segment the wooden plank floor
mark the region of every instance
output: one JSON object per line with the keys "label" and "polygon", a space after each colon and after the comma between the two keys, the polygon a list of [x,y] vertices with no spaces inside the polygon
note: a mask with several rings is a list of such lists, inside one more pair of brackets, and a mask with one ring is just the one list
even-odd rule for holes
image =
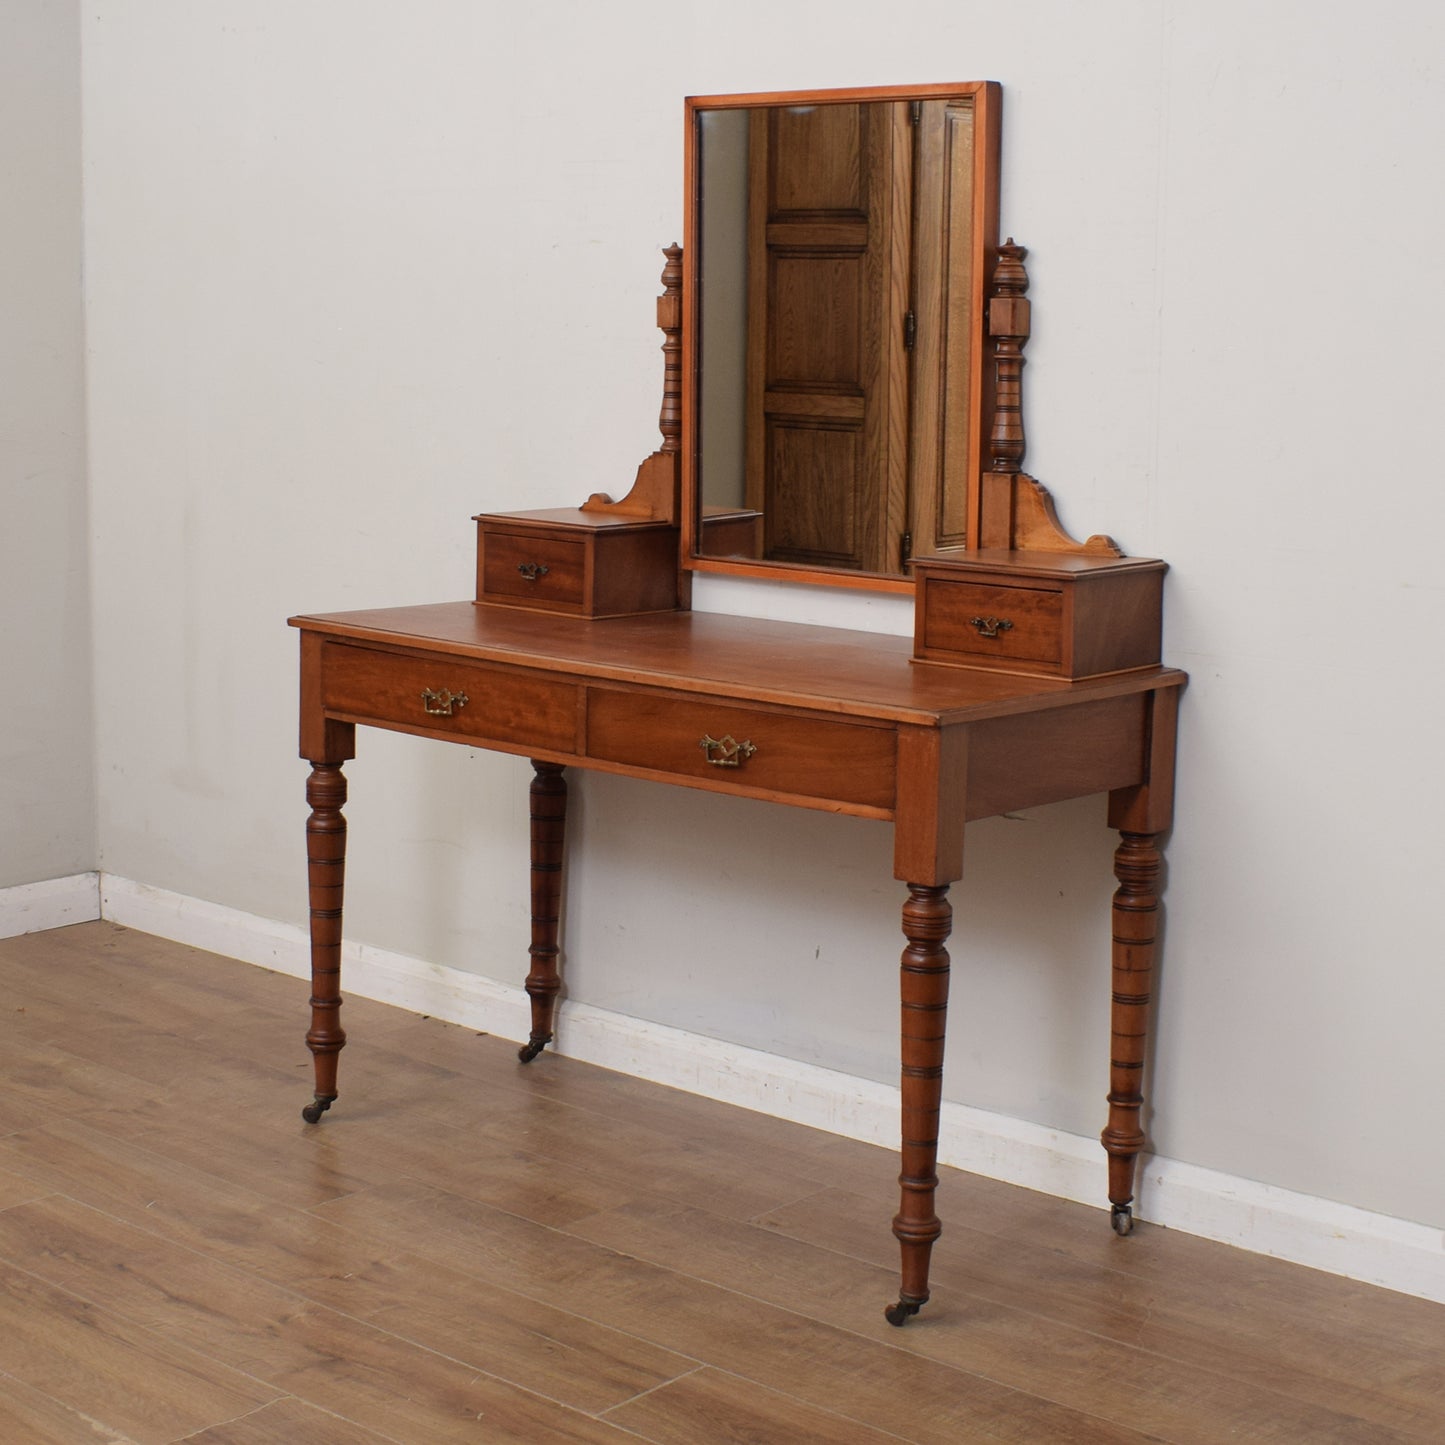
{"label": "wooden plank floor", "polygon": [[360,1000],[348,1001],[340,1102],[317,1128],[298,1118],[310,1095],[304,984],[100,922],[0,942],[0,1442],[195,1441],[215,1445],[338,1445],[342,1442],[812,1442],[1371,1442],[1445,1440],[1445,1308],[1146,1226],[1118,1241],[1103,1213],[947,1170],[931,1305],[903,1331],[881,1319],[896,1290],[892,1154],[547,1055],[524,1070],[511,1044]]}

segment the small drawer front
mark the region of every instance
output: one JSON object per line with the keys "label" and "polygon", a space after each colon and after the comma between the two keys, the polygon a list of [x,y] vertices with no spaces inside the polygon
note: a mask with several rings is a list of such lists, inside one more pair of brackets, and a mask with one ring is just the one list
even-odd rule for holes
{"label": "small drawer front", "polygon": [[880,810],[893,809],[896,747],[892,728],[796,717],[707,699],[681,699],[590,689],[588,702],[587,753],[592,757],[725,787],[729,785],[823,799]]}
{"label": "small drawer front", "polygon": [[978,657],[1058,664],[1062,657],[1063,596],[1060,591],[963,582],[927,577],[926,627],[922,645],[928,649],[964,652]]}
{"label": "small drawer front", "polygon": [[584,595],[585,544],[579,540],[534,534],[497,531],[488,528],[483,532],[481,594],[527,604],[561,604],[582,607]]}
{"label": "small drawer front", "polygon": [[578,699],[576,685],[548,677],[438,657],[434,659],[332,643],[322,649],[322,703],[328,711],[383,725],[394,724],[498,742],[569,751],[575,748]]}

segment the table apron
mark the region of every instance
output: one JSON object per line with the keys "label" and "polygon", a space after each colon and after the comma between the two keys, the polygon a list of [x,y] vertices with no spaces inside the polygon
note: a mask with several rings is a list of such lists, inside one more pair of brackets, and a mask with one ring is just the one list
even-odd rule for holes
{"label": "table apron", "polygon": [[[797,806],[892,820],[897,804],[899,727],[887,720],[850,717],[648,685],[599,682],[550,670],[327,640],[320,649],[320,705],[325,717],[583,767]],[[1130,786],[1146,781],[1151,694],[1137,693],[946,726],[964,732],[964,799],[952,795],[946,782],[939,803],[963,821]]]}

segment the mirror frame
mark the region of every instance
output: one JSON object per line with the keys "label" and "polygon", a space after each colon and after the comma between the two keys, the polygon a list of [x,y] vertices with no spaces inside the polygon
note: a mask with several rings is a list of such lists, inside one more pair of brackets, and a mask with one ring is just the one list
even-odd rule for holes
{"label": "mirror frame", "polygon": [[997,257],[999,234],[999,165],[1002,95],[997,82],[978,81],[928,85],[754,93],[686,97],[685,114],[681,433],[682,567],[688,571],[751,577],[763,580],[819,584],[879,592],[912,594],[912,577],[739,558],[709,557],[700,553],[699,403],[700,225],[701,221],[700,112],[723,109],[758,109],[778,106],[972,98],[975,116],[972,213],[977,219],[971,241],[972,267],[969,389],[967,405],[967,476],[948,480],[965,486],[966,551],[977,550],[981,509],[981,481],[996,380],[986,354],[988,290]]}

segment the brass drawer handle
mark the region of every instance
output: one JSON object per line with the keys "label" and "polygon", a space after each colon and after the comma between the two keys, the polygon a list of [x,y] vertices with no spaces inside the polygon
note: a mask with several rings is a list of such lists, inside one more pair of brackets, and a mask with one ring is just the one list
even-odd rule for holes
{"label": "brass drawer handle", "polygon": [[1014,624],[1009,620],[991,616],[987,617],[975,616],[969,619],[970,625],[974,626],[982,638],[996,638],[1004,631],[1011,630]]}
{"label": "brass drawer handle", "polygon": [[531,562],[518,563],[517,571],[527,580],[533,582],[548,574],[549,569],[546,564]]}
{"label": "brass drawer handle", "polygon": [[737,741],[729,734],[720,739],[705,735],[698,744],[704,749],[707,763],[714,766],[736,768],[758,751],[756,745],[749,740]]}
{"label": "brass drawer handle", "polygon": [[421,695],[426,713],[437,716],[451,716],[455,711],[465,706],[469,700],[466,694],[462,692],[454,693],[446,689],[435,691],[431,689],[424,689]]}

